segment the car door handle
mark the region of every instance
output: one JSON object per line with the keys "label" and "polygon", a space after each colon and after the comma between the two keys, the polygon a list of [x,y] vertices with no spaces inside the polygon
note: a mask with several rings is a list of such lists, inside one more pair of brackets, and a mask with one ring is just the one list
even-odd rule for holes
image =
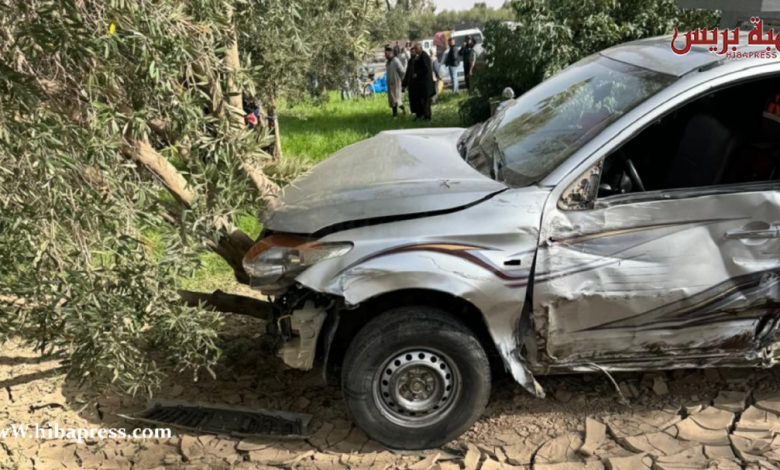
{"label": "car door handle", "polygon": [[775,224],[766,228],[754,229],[747,229],[745,228],[732,230],[725,232],[725,237],[728,239],[740,240],[745,239],[767,239],[780,238],[780,230]]}

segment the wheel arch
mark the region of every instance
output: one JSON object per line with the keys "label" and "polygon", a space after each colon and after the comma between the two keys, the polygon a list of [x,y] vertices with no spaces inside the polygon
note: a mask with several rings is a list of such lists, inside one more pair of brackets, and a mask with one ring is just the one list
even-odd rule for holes
{"label": "wheel arch", "polygon": [[392,309],[407,306],[425,306],[441,310],[463,322],[474,334],[487,354],[494,372],[502,371],[504,367],[500,354],[490,333],[484,315],[474,304],[463,298],[443,291],[426,288],[408,288],[382,293],[367,299],[353,309],[341,309],[338,313],[339,317],[328,339],[323,344],[325,361],[324,370],[326,377],[330,383],[337,384],[340,376],[340,370],[350,343],[361,328],[374,318]]}

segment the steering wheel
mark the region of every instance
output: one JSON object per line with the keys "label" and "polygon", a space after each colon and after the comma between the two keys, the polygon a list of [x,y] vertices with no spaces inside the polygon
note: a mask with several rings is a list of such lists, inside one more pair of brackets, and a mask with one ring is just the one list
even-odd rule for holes
{"label": "steering wheel", "polygon": [[621,156],[626,164],[629,176],[638,189],[639,192],[645,192],[646,190],[642,181],[631,159],[627,158],[623,152],[621,152]]}

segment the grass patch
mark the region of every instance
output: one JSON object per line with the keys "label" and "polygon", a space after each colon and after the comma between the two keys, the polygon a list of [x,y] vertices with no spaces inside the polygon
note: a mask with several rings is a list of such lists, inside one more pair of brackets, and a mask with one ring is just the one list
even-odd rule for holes
{"label": "grass patch", "polygon": [[417,122],[409,115],[392,118],[386,95],[381,93],[372,99],[359,99],[351,101],[341,101],[337,92],[331,92],[329,101],[323,105],[301,104],[280,107],[279,116],[282,146],[285,157],[299,159],[311,163],[316,163],[344,147],[373,136],[384,130],[432,127],[462,127],[458,114],[458,104],[468,96],[464,93],[454,94],[445,89],[439,96],[437,104],[432,107],[432,122]]}

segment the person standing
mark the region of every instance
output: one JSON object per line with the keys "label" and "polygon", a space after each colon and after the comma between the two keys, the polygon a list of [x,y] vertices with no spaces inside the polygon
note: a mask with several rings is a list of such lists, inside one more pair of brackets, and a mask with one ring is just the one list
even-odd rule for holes
{"label": "person standing", "polygon": [[476,52],[474,49],[475,43],[471,36],[466,36],[463,48],[459,52],[463,59],[465,81],[467,90],[471,91],[471,80],[476,60]]}
{"label": "person standing", "polygon": [[435,104],[439,93],[443,90],[443,81],[441,77],[441,67],[436,55],[435,50],[432,49],[429,55],[432,62],[432,66],[433,74],[432,76],[434,84],[434,95],[431,100],[433,105]]}
{"label": "person standing", "polygon": [[403,105],[402,98],[402,84],[406,70],[405,69],[398,57],[396,57],[392,47],[388,45],[385,47],[386,67],[385,78],[386,78],[388,101],[391,108],[393,117],[397,117],[399,107],[404,115],[406,111]]}
{"label": "person standing", "polygon": [[402,88],[407,90],[408,94],[410,112],[416,116],[419,111],[418,107],[419,103],[417,97],[418,97],[417,88],[414,82],[414,71],[416,54],[414,49],[412,49],[410,59],[407,63],[404,78],[402,82]]}
{"label": "person standing", "polygon": [[341,93],[340,93],[342,101],[353,100],[353,85],[355,80],[355,76],[356,72],[352,67],[352,60],[349,65],[344,65],[343,70],[343,76],[341,86]]}
{"label": "person standing", "polygon": [[448,71],[451,78],[451,85],[453,93],[458,93],[459,89],[459,83],[458,70],[460,63],[460,58],[459,49],[457,46],[454,38],[449,38],[448,43],[449,47],[446,52],[444,58],[444,64]]}
{"label": "person standing", "polygon": [[408,65],[408,57],[405,53],[404,49],[402,49],[396,42],[396,46],[393,49],[394,54],[399,60],[404,69],[406,69]]}
{"label": "person standing", "polygon": [[412,71],[409,88],[410,90],[410,106],[415,114],[417,120],[423,120],[430,121],[432,116],[431,110],[432,98],[435,93],[435,83],[433,77],[433,68],[432,61],[428,53],[424,51],[419,41],[413,48],[413,56],[410,62],[410,67]]}

